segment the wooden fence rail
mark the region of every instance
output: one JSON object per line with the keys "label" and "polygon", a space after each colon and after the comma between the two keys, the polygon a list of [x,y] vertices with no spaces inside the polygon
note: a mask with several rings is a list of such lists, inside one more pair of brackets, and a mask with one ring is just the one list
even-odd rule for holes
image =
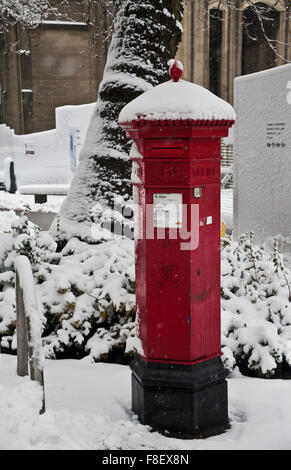
{"label": "wooden fence rail", "polygon": [[41,335],[41,320],[39,315],[37,306],[33,276],[31,266],[27,257],[23,256],[18,256],[14,262],[16,277],[16,297],[17,319],[16,325],[17,335],[17,374],[22,377],[28,375],[28,368],[31,380],[38,382],[42,388],[42,406],[40,410],[40,415],[45,412],[44,364]]}

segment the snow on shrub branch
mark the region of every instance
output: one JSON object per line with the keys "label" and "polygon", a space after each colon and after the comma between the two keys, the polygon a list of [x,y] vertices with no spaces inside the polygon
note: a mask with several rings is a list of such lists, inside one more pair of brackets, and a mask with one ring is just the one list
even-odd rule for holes
{"label": "snow on shrub branch", "polygon": [[[127,357],[132,355],[134,348],[139,348],[136,332],[135,315],[135,276],[134,243],[126,239],[103,242],[97,245],[91,245],[72,238],[61,253],[56,253],[56,244],[48,234],[42,232],[23,215],[12,224],[11,232],[0,234],[0,339],[2,352],[12,352],[16,350],[15,333],[15,319],[14,260],[17,255],[27,255],[32,265],[36,286],[40,317],[43,322],[43,342],[46,356],[53,358],[69,357],[74,358],[87,356],[91,360],[109,360],[128,361]],[[223,361],[226,367],[231,370],[237,365],[243,373],[262,377],[280,376],[282,369],[291,371],[291,272],[285,268],[275,239],[272,254],[253,243],[253,234],[236,242],[224,239],[221,252],[222,266],[221,291],[222,317],[222,339]]]}
{"label": "snow on shrub branch", "polygon": [[121,356],[132,353],[135,340],[135,292],[133,243],[127,240],[104,242],[94,247],[72,238],[61,254],[56,253],[56,244],[47,233],[42,232],[23,215],[13,223],[11,233],[1,234],[0,295],[0,337],[2,350],[6,352],[16,351],[15,334],[15,301],[14,258],[19,255],[26,255],[31,262],[35,278],[40,316],[43,321],[43,340],[47,357],[82,357],[89,354],[92,360],[105,359],[115,348]]}
{"label": "snow on shrub branch", "polygon": [[47,319],[46,330],[44,338],[46,356],[51,357],[58,357],[71,349],[75,350],[77,355],[89,355],[93,360],[104,359],[115,349],[120,350],[123,355],[128,337],[133,338],[135,325],[135,293],[133,243],[128,240],[111,241],[92,247],[75,239],[71,239],[62,254],[59,264],[54,266],[50,265],[45,266],[41,273],[44,279],[38,290],[43,307],[43,313]]}
{"label": "snow on shrub branch", "polygon": [[[0,26],[0,33],[6,30],[9,24],[18,23],[30,28],[34,28],[38,26],[44,18],[45,19],[49,14],[58,15],[58,9],[52,5],[57,2],[50,1],[48,0],[0,0],[0,15],[1,19]],[[57,7],[61,4],[66,4],[68,0],[60,0]]]}
{"label": "snow on shrub branch", "polygon": [[269,377],[279,373],[283,364],[288,368],[291,364],[291,272],[284,267],[282,258],[278,253],[277,241],[274,240],[273,254],[269,254],[262,248],[253,244],[253,236],[251,233],[249,238],[243,236],[239,243],[225,241],[222,251],[222,275],[221,288],[222,310],[222,349],[224,353],[223,359],[226,366],[231,369],[237,364],[243,372],[259,376]]}

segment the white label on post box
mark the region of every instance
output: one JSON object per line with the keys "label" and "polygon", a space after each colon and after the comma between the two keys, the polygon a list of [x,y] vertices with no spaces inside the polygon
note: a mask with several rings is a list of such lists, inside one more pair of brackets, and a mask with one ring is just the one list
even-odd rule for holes
{"label": "white label on post box", "polygon": [[201,198],[202,194],[202,189],[201,187],[198,187],[194,188],[194,197],[197,198]]}
{"label": "white label on post box", "polygon": [[182,228],[182,214],[183,210],[182,205],[182,193],[159,193],[154,195],[154,218],[154,228]]}

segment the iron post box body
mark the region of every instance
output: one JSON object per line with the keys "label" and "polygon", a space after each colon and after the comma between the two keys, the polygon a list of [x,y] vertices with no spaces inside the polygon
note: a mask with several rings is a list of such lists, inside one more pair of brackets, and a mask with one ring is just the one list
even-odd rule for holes
{"label": "iron post box body", "polygon": [[[139,209],[137,224],[144,231],[136,235],[136,295],[139,320],[139,335],[146,360],[185,363],[193,363],[220,356],[220,200],[220,138],[228,135],[229,122],[184,122],[171,122],[157,123],[144,121],[126,125],[127,132],[136,142],[139,153],[143,158],[136,158],[133,152],[133,172],[138,177],[133,179],[135,204]],[[184,229],[190,234],[191,230],[199,231],[199,243],[196,249],[181,249],[181,245],[188,242],[180,237],[178,229],[176,239],[170,239],[170,229],[165,227],[165,238],[158,239],[158,229],[153,226],[153,214],[154,194],[180,194],[187,214],[183,214]],[[194,224],[191,218],[191,205],[198,205],[199,211],[194,214],[198,219]],[[202,192],[200,197],[195,197],[194,192],[195,188],[200,188]],[[147,237],[145,233],[152,233],[154,237]]]}
{"label": "iron post box body", "polygon": [[[137,328],[141,347],[131,364],[132,374],[132,406],[141,422],[159,430],[185,436],[202,435],[219,432],[228,425],[226,374],[221,361],[220,312],[220,182],[221,138],[228,136],[228,130],[234,122],[233,109],[227,104],[226,118],[201,119],[181,118],[149,118],[138,112],[138,118],[125,119],[130,113],[120,114],[120,122],[134,143],[131,158],[133,162],[132,181],[134,187],[136,274]],[[157,112],[158,106],[152,99],[165,90],[164,105],[169,95],[167,86],[161,85],[145,94],[143,103],[148,110],[152,104]],[[209,93],[212,106],[223,101],[201,87],[194,85],[203,98],[198,101],[202,109]],[[182,214],[172,217],[163,205],[165,201],[172,201],[175,207],[182,207]],[[177,78],[173,73],[170,88],[177,92],[186,82],[174,88],[172,83],[178,81],[182,73],[176,68]],[[167,222],[161,222],[159,204],[167,217]],[[204,115],[214,115],[208,108]],[[187,100],[182,94],[183,102],[187,108]],[[194,84],[186,84],[189,92]],[[171,97],[171,106],[175,107],[175,101]]]}

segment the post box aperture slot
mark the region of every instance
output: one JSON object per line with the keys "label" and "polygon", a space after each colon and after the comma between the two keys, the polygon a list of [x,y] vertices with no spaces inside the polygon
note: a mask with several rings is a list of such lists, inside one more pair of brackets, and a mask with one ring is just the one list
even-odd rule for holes
{"label": "post box aperture slot", "polygon": [[152,150],[182,150],[182,147],[152,147]]}
{"label": "post box aperture slot", "polygon": [[189,142],[185,139],[153,139],[148,141],[144,145],[144,154],[145,158],[166,158],[173,157],[175,158],[188,157],[189,149]]}

